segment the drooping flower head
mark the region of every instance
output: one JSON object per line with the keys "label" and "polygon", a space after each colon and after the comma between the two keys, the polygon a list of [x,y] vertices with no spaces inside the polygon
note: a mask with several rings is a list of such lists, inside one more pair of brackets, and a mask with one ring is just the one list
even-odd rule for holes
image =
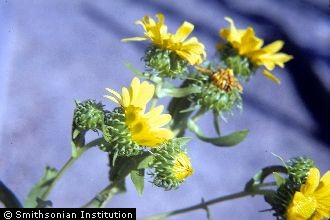
{"label": "drooping flower head", "polygon": [[278,52],[283,48],[284,42],[280,40],[275,41],[263,47],[264,41],[256,36],[253,28],[249,27],[246,29],[237,29],[232,19],[228,17],[224,18],[230,23],[230,27],[228,28],[221,29],[219,33],[221,37],[227,41],[237,52],[240,56],[245,57],[256,67],[263,66],[266,68],[262,71],[265,76],[278,83],[281,81],[270,72],[274,69],[276,65],[282,68],[284,67],[284,64],[293,58],[292,56],[284,53]]}
{"label": "drooping flower head", "polygon": [[306,220],[310,219],[315,220],[320,220],[324,218],[330,218],[330,171],[326,172],[320,180],[320,171],[316,168],[310,168],[308,176],[305,183],[301,186],[300,191],[295,192],[292,200],[287,210],[287,220]]}
{"label": "drooping flower head", "polygon": [[159,48],[169,50],[175,52],[178,56],[187,61],[192,65],[199,64],[205,59],[206,55],[203,44],[199,42],[196,37],[187,38],[194,29],[194,25],[188,22],[184,22],[174,34],[167,32],[167,27],[164,23],[164,14],[155,14],[158,19],[157,22],[148,16],[144,16],[141,20],[135,22],[140,25],[144,28],[144,36],[140,37],[125,38],[121,41],[138,41],[151,40],[152,44]]}
{"label": "drooping flower head", "polygon": [[154,169],[150,174],[154,177],[153,184],[166,190],[177,189],[185,180],[188,177],[193,174],[193,169],[190,160],[185,151],[181,148],[186,142],[185,138],[176,138],[164,143],[164,144],[159,147],[152,150],[154,157],[150,167]]}
{"label": "drooping flower head", "polygon": [[129,129],[132,141],[142,146],[155,147],[172,138],[173,134],[171,130],[164,128],[160,128],[170,122],[171,118],[170,114],[161,114],[164,108],[162,105],[152,108],[149,112],[145,112],[148,103],[154,95],[155,87],[151,84],[146,81],[141,83],[139,79],[135,77],[132,81],[129,90],[125,87],[122,88],[122,95],[111,89],[107,88],[105,89],[112,94],[110,95],[106,95],[105,97],[117,103],[122,107],[125,117],[125,124]]}

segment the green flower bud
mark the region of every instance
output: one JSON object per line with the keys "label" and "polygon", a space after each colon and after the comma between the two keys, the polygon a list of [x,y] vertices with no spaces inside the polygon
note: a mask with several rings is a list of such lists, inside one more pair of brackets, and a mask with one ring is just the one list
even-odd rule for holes
{"label": "green flower bud", "polygon": [[166,77],[169,78],[176,78],[183,77],[185,72],[187,72],[187,68],[188,62],[180,57],[173,51],[166,49],[162,49],[157,47],[153,45],[150,45],[146,50],[143,59],[145,63],[145,67],[155,74],[162,78]]}
{"label": "green flower bud", "polygon": [[102,129],[102,126],[104,118],[104,113],[103,106],[101,102],[97,103],[96,102],[95,100],[87,100],[80,103],[76,102],[76,108],[74,111],[74,127],[82,131],[92,129],[90,130]]}
{"label": "green flower bud", "polygon": [[240,109],[242,108],[242,101],[239,87],[231,89],[227,88],[231,86],[225,83],[223,84],[224,80],[219,80],[219,76],[214,76],[219,73],[215,73],[211,76],[204,75],[199,73],[195,78],[197,79],[191,83],[202,90],[200,93],[195,93],[189,96],[189,100],[196,103],[198,105],[202,106],[203,108],[215,111],[218,113],[228,112],[229,111],[236,107]]}
{"label": "green flower bud", "polygon": [[181,148],[180,144],[174,140],[172,140],[166,143],[165,143],[159,147],[152,149],[152,153],[154,154],[154,158],[150,165],[151,168],[155,168],[151,174],[154,178],[153,180],[153,184],[166,190],[177,189],[184,180],[194,172],[192,168],[191,163],[185,152]]}
{"label": "green flower bud", "polygon": [[279,220],[285,220],[286,218],[286,212],[289,205],[292,200],[295,193],[295,192],[299,190],[301,185],[292,181],[289,179],[287,179],[286,182],[279,187],[276,192],[270,195],[265,196],[265,200],[272,206],[272,210],[274,211],[274,216]]}
{"label": "green flower bud", "polygon": [[295,157],[286,162],[286,166],[288,171],[288,177],[285,183],[280,186],[274,194],[269,196],[265,196],[265,200],[271,205],[274,211],[274,215],[277,219],[281,219],[286,220],[286,215],[287,209],[293,198],[295,192],[300,190],[301,185],[304,184],[311,168],[315,167],[314,161],[309,158],[305,157]]}
{"label": "green flower bud", "polygon": [[252,62],[250,62],[248,58],[239,55],[236,49],[235,49],[228,43],[224,44],[222,44],[218,45],[218,50],[221,54],[221,58],[227,66],[228,67],[232,69],[235,75],[236,76],[246,81],[248,81],[253,74],[255,73],[256,69]]}
{"label": "green flower bud", "polygon": [[313,160],[309,158],[305,157],[297,157],[290,159],[287,163],[286,162],[287,166],[289,177],[292,181],[298,184],[303,184],[305,181],[308,175],[309,170],[314,167],[315,167],[315,164]]}
{"label": "green flower bud", "polygon": [[128,127],[125,122],[125,116],[123,108],[119,107],[110,112],[106,112],[104,119],[104,124],[102,128],[104,138],[108,144],[100,147],[103,151],[112,153],[118,156],[130,156],[137,155],[141,153],[141,147],[131,139],[131,133]]}

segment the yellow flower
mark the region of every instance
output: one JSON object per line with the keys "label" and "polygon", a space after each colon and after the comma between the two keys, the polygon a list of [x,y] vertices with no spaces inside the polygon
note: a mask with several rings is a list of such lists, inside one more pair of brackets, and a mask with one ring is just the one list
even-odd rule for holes
{"label": "yellow flower", "polygon": [[193,171],[191,163],[189,159],[185,153],[183,152],[182,152],[178,154],[174,165],[172,169],[175,177],[180,181],[184,180],[185,179],[193,173]]}
{"label": "yellow flower", "polygon": [[165,106],[162,105],[152,108],[149,112],[145,113],[146,107],[148,103],[154,95],[155,87],[151,84],[146,81],[140,83],[140,80],[134,76],[129,89],[125,87],[122,88],[122,95],[111,89],[107,88],[105,89],[113,95],[106,95],[105,97],[121,105],[124,110],[125,116],[126,121],[125,122],[129,128],[132,136],[132,140],[138,144],[144,146],[151,147],[155,147],[168,140],[172,138],[173,134],[171,130],[164,128],[160,128],[170,122],[171,118],[170,114],[161,114]]}
{"label": "yellow flower", "polygon": [[306,219],[319,220],[325,218],[330,218],[330,171],[323,175],[320,180],[320,171],[316,168],[311,168],[305,184],[302,185],[299,191],[295,193],[293,199],[288,208],[287,213],[287,219],[290,220],[308,220]]}
{"label": "yellow flower", "polygon": [[224,18],[230,23],[230,27],[228,28],[221,29],[219,33],[221,37],[228,41],[232,46],[234,48],[238,51],[239,55],[247,57],[254,65],[259,66],[264,66],[266,69],[263,70],[263,74],[267,77],[276,82],[280,83],[279,79],[273,75],[270,71],[274,69],[276,65],[280,66],[282,68],[285,66],[283,65],[294,57],[284,53],[279,53],[283,46],[284,42],[280,40],[275,41],[270,44],[266,46],[262,47],[264,43],[263,40],[257,37],[252,27],[248,27],[247,29],[237,29],[232,19],[228,17]]}
{"label": "yellow flower", "polygon": [[135,22],[143,27],[145,32],[143,37],[135,37],[122,39],[123,42],[130,41],[136,41],[151,40],[153,44],[160,48],[170,50],[174,52],[182,58],[188,61],[192,65],[199,64],[206,58],[206,54],[204,49],[204,45],[198,41],[197,37],[192,37],[187,39],[188,35],[193,31],[194,25],[188,22],[184,22],[178,29],[175,34],[167,33],[167,27],[164,23],[164,14],[156,14],[157,19],[158,17],[158,22],[157,22],[148,16],[144,16],[141,20]]}

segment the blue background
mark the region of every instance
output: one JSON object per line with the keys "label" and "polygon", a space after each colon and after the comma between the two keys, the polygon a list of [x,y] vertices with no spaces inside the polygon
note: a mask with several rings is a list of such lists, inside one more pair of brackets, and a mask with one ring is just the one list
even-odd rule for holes
{"label": "blue background", "polygon": [[[293,156],[307,155],[313,158],[323,174],[329,168],[330,144],[330,80],[329,71],[330,25],[328,1],[322,0],[249,0],[227,0],[217,1],[187,0],[173,1],[99,0],[95,1],[79,0],[68,1],[14,0],[10,1],[0,0],[0,179],[12,189],[22,202],[33,185],[43,175],[45,165],[60,168],[71,155],[70,136],[74,99],[82,100],[90,98],[103,101],[109,110],[116,106],[103,98],[105,86],[118,90],[123,86],[128,86],[133,74],[122,65],[127,61],[142,71],[141,59],[146,43],[120,43],[122,38],[142,35],[142,27],[134,25],[134,21],[147,14],[153,16],[159,12],[164,13],[170,32],[174,32],[185,20],[195,24],[193,35],[205,44],[210,59],[215,51],[215,45],[219,40],[218,29],[229,26],[223,16],[231,16],[239,28],[253,26],[258,36],[264,38],[266,43],[281,39],[285,41],[284,51],[296,57],[283,69],[276,69],[275,73],[282,81],[280,87],[258,74],[248,83],[244,85],[244,110],[228,118],[228,123],[223,123],[224,134],[249,127],[250,133],[244,142],[233,148],[218,148],[195,139],[188,146],[195,172],[179,190],[167,192],[148,183],[143,196],[139,198],[128,178],[128,193],[114,197],[107,207],[136,207],[138,217],[145,216],[188,206],[199,203],[202,197],[206,200],[242,190],[247,180],[262,167],[280,163],[270,152],[288,159]],[[85,203],[107,184],[107,155],[97,149],[91,149],[59,181],[50,196],[55,207],[77,207]],[[272,219],[271,214],[257,212],[269,208],[261,196],[232,201],[210,207],[213,219]],[[206,219],[205,211],[199,210],[171,219]],[[203,131],[211,136],[215,133],[207,126],[212,117],[207,116],[202,119]]]}

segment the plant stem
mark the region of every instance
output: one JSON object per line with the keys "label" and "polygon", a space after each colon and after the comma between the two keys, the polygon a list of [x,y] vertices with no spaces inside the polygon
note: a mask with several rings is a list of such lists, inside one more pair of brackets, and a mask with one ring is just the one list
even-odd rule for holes
{"label": "plant stem", "polygon": [[89,202],[82,206],[82,208],[104,208],[108,201],[115,195],[119,193],[125,191],[115,182],[112,183],[106,187],[100,192],[92,199]]}
{"label": "plant stem", "polygon": [[159,81],[161,82],[156,83],[155,90],[155,92],[153,96],[151,101],[150,110],[152,110],[156,105],[158,100],[158,96],[157,95],[158,91],[160,91],[162,87],[163,81]]}
{"label": "plant stem", "polygon": [[260,195],[264,195],[270,192],[268,191],[270,190],[257,190],[253,192],[247,191],[243,191],[225,196],[223,196],[204,202],[185,208],[181,209],[156,215],[144,218],[144,220],[161,220],[171,216],[182,214],[188,212],[195,210],[202,209],[206,209],[208,205],[209,206],[214,204],[219,203],[230,200],[232,200],[248,196]]}
{"label": "plant stem", "polygon": [[41,197],[42,200],[46,200],[52,190],[56,184],[57,182],[63,175],[72,165],[75,161],[79,159],[82,154],[90,148],[97,145],[104,139],[101,138],[99,138],[77,149],[77,152],[75,157],[71,156],[69,159],[60,170],[54,178],[49,186],[45,191]]}
{"label": "plant stem", "polygon": [[195,122],[197,122],[202,115],[204,115],[204,113],[208,110],[204,108],[200,108],[197,112],[192,118],[191,120]]}

